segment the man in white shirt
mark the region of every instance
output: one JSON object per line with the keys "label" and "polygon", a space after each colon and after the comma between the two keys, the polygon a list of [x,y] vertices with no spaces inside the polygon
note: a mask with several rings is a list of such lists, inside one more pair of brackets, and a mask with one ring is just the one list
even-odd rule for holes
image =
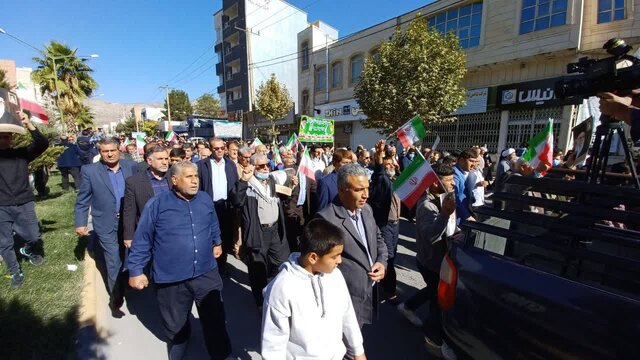
{"label": "man in white shirt", "polygon": [[220,226],[223,252],[217,260],[220,267],[220,272],[222,276],[227,276],[226,263],[227,254],[233,251],[233,222],[229,195],[235,184],[238,180],[238,173],[236,164],[229,159],[224,157],[226,147],[224,143],[221,139],[215,138],[210,141],[212,156],[197,163],[200,182],[200,190],[208,193],[212,198]]}

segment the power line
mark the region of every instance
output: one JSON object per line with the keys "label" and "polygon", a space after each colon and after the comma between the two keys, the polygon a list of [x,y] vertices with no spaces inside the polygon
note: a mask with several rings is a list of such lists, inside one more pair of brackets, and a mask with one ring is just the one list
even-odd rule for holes
{"label": "power line", "polygon": [[[303,55],[303,51],[296,51],[296,52],[272,58],[272,59],[263,60],[251,63],[249,65],[250,68],[254,68],[265,67],[279,64],[291,61],[300,59]],[[334,49],[377,34],[402,25],[409,22],[415,20],[415,17],[410,19],[406,20],[378,30],[374,32],[346,41],[331,46],[331,49]],[[257,64],[261,64],[285,58],[297,55],[297,57],[264,65],[256,66]],[[359,31],[340,38],[335,41],[339,42],[351,37],[355,36]],[[424,15],[420,15],[420,18],[424,17]]]}
{"label": "power line", "polygon": [[209,58],[199,66],[190,71],[189,73],[185,75],[180,79],[173,82],[173,86],[175,86],[184,81],[196,72],[201,69],[205,66],[207,65],[211,65],[210,61],[214,60],[213,66],[215,66],[216,56],[214,56]]}
{"label": "power line", "polygon": [[[295,11],[288,15],[282,18],[277,21],[263,27],[258,30],[255,30],[258,32],[276,24],[294,15],[298,12],[298,8],[294,8]],[[321,0],[315,0],[300,10],[305,10],[312,6],[320,1]],[[276,12],[276,13],[253,26],[253,30],[254,29],[259,25],[263,23],[270,18],[276,15],[279,12]],[[286,9],[287,8],[283,8],[282,10]]]}
{"label": "power line", "polygon": [[201,54],[192,62],[185,68],[171,78],[170,80],[166,81],[166,83],[170,83],[173,81],[186,71],[192,66],[199,60],[210,50],[211,50],[211,45],[207,45],[207,46]]}

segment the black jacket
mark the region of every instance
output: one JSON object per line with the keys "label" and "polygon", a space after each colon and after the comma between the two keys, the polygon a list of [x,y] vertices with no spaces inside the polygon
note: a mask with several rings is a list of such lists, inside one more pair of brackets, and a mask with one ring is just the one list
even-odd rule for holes
{"label": "black jacket", "polygon": [[49,142],[47,138],[41,134],[39,130],[30,131],[33,141],[26,147],[0,150],[0,206],[21,205],[35,200],[32,190],[29,183],[29,175],[28,164],[42,154],[49,147]]}
{"label": "black jacket", "polygon": [[[248,194],[249,187],[248,182],[240,180],[236,182],[230,197],[232,206],[242,210],[242,244],[252,251],[260,251],[262,243],[262,231],[258,214],[258,202],[255,194],[250,190]],[[284,220],[282,202],[279,202],[278,230],[281,241],[286,242],[285,220]]]}
{"label": "black jacket", "polygon": [[393,192],[392,182],[386,174],[384,166],[381,164],[376,164],[371,178],[370,187],[370,195],[367,203],[372,207],[374,218],[378,226],[382,226],[388,223],[389,215]]}
{"label": "black jacket", "polygon": [[[213,198],[213,188],[211,176],[212,177],[210,157],[197,162],[198,172],[200,180],[199,189],[202,191],[207,192]],[[227,181],[227,200],[229,200],[231,192],[238,180],[238,174],[237,165],[231,160],[225,157],[225,170]]]}
{"label": "black jacket", "polygon": [[123,240],[132,240],[142,212],[146,203],[155,195],[147,172],[146,170],[130,177],[125,180],[125,192],[123,204]]}

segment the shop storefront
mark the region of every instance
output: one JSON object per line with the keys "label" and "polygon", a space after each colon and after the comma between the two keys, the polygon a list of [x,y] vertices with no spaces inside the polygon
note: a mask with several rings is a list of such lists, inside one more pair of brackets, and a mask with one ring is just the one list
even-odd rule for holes
{"label": "shop storefront", "polygon": [[[315,105],[316,112],[316,116],[328,119],[333,119],[335,122],[335,147],[345,147],[350,146],[353,150],[360,144],[366,147],[373,147],[376,141],[381,138],[376,129],[369,129],[364,127],[362,122],[366,117],[355,99],[342,101],[319,105]],[[318,115],[317,111],[321,112]]]}

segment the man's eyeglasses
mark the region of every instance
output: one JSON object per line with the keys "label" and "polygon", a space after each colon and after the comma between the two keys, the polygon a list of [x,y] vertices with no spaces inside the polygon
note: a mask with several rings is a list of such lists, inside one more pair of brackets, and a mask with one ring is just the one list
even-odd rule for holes
{"label": "man's eyeglasses", "polygon": [[242,156],[241,155],[242,159],[249,160],[250,160],[251,156]]}
{"label": "man's eyeglasses", "polygon": [[212,147],[211,149],[215,151],[222,150],[226,149],[224,148],[226,147]]}
{"label": "man's eyeglasses", "polygon": [[256,163],[255,168],[258,169],[268,168],[269,164],[265,163],[266,164],[257,164]]}

